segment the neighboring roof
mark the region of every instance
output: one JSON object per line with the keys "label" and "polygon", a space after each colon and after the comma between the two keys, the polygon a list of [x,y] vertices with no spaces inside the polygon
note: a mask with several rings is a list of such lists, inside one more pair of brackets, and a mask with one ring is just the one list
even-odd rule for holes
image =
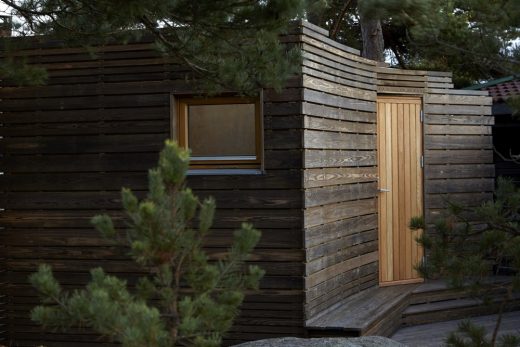
{"label": "neighboring roof", "polygon": [[492,98],[494,102],[504,101],[513,96],[520,96],[520,75],[513,75],[497,79],[482,84],[474,85],[469,87],[463,88],[470,90],[487,90]]}

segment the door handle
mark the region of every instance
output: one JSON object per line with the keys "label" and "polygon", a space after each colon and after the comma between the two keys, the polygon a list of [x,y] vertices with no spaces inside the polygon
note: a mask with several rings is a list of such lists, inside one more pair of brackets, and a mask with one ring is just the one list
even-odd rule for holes
{"label": "door handle", "polygon": [[379,188],[378,191],[381,192],[391,192],[391,190],[386,188]]}

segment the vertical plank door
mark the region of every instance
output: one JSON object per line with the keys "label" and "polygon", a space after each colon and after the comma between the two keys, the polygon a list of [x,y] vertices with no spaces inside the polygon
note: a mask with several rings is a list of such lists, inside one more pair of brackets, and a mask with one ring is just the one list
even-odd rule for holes
{"label": "vertical plank door", "polygon": [[415,241],[418,231],[412,232],[408,227],[410,219],[414,216],[423,216],[423,174],[421,165],[422,147],[421,99],[412,97],[380,97],[377,103],[379,192],[379,238],[380,270],[380,286],[418,282],[422,280],[413,267],[421,260],[423,253],[421,248]]}

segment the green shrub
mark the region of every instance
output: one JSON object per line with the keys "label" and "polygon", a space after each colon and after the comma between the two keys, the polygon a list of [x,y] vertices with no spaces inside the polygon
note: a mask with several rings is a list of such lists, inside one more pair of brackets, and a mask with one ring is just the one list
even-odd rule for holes
{"label": "green shrub", "polygon": [[91,221],[105,238],[115,239],[129,246],[132,259],[148,274],[140,278],[135,288],[130,289],[125,280],[106,274],[100,267],[90,271],[92,279],[84,289],[69,292],[63,291],[47,265],[41,265],[38,272],[30,276],[30,281],[42,295],[43,303],[32,311],[32,319],[48,328],[65,329],[78,326],[91,328],[98,333],[120,342],[126,347],[190,345],[199,346],[219,346],[225,332],[229,330],[243,300],[245,289],[256,289],[264,271],[254,265],[246,267],[245,262],[260,238],[260,232],[245,223],[234,235],[234,243],[225,257],[217,261],[210,261],[202,248],[203,240],[210,230],[215,210],[215,202],[211,197],[200,202],[190,189],[186,187],[185,179],[189,163],[189,154],[168,140],[161,153],[157,168],[149,170],[149,190],[147,198],[140,202],[130,189],[122,189],[123,206],[128,218],[128,230],[124,236],[116,230],[111,218],[106,215],[95,216]]}

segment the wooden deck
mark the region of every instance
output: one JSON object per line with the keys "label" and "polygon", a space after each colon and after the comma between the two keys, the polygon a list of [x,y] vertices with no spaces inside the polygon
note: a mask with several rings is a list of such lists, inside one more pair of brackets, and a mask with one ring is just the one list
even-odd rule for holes
{"label": "wooden deck", "polygon": [[[307,332],[310,337],[341,336],[360,336],[373,335],[390,336],[403,327],[420,327],[470,317],[481,317],[498,313],[498,301],[502,295],[498,292],[491,299],[491,303],[486,305],[480,300],[472,297],[471,293],[459,289],[450,288],[444,281],[436,280],[418,284],[414,284],[384,287],[373,287],[349,297],[317,317],[306,321]],[[510,302],[506,310],[510,312],[520,312],[520,296],[516,296]],[[509,281],[511,278],[495,277],[491,281]],[[446,328],[446,331],[451,331],[455,328]]]}
{"label": "wooden deck", "polygon": [[[460,320],[447,321],[429,324],[407,327],[398,330],[391,338],[408,346],[423,347],[432,347],[443,346],[443,342],[451,331],[455,331]],[[503,322],[501,327],[500,334],[520,334],[520,311],[506,312],[503,317]],[[485,326],[487,331],[491,333],[496,321],[497,315],[488,315],[470,318],[471,321],[479,325]]]}
{"label": "wooden deck", "polygon": [[323,315],[307,322],[307,326],[311,336],[328,336],[332,335],[343,336],[381,335],[386,336],[396,330],[401,323],[401,315],[403,311],[408,305],[408,298],[410,294],[418,285],[404,285],[385,287],[374,287],[359,293],[349,298]]}

